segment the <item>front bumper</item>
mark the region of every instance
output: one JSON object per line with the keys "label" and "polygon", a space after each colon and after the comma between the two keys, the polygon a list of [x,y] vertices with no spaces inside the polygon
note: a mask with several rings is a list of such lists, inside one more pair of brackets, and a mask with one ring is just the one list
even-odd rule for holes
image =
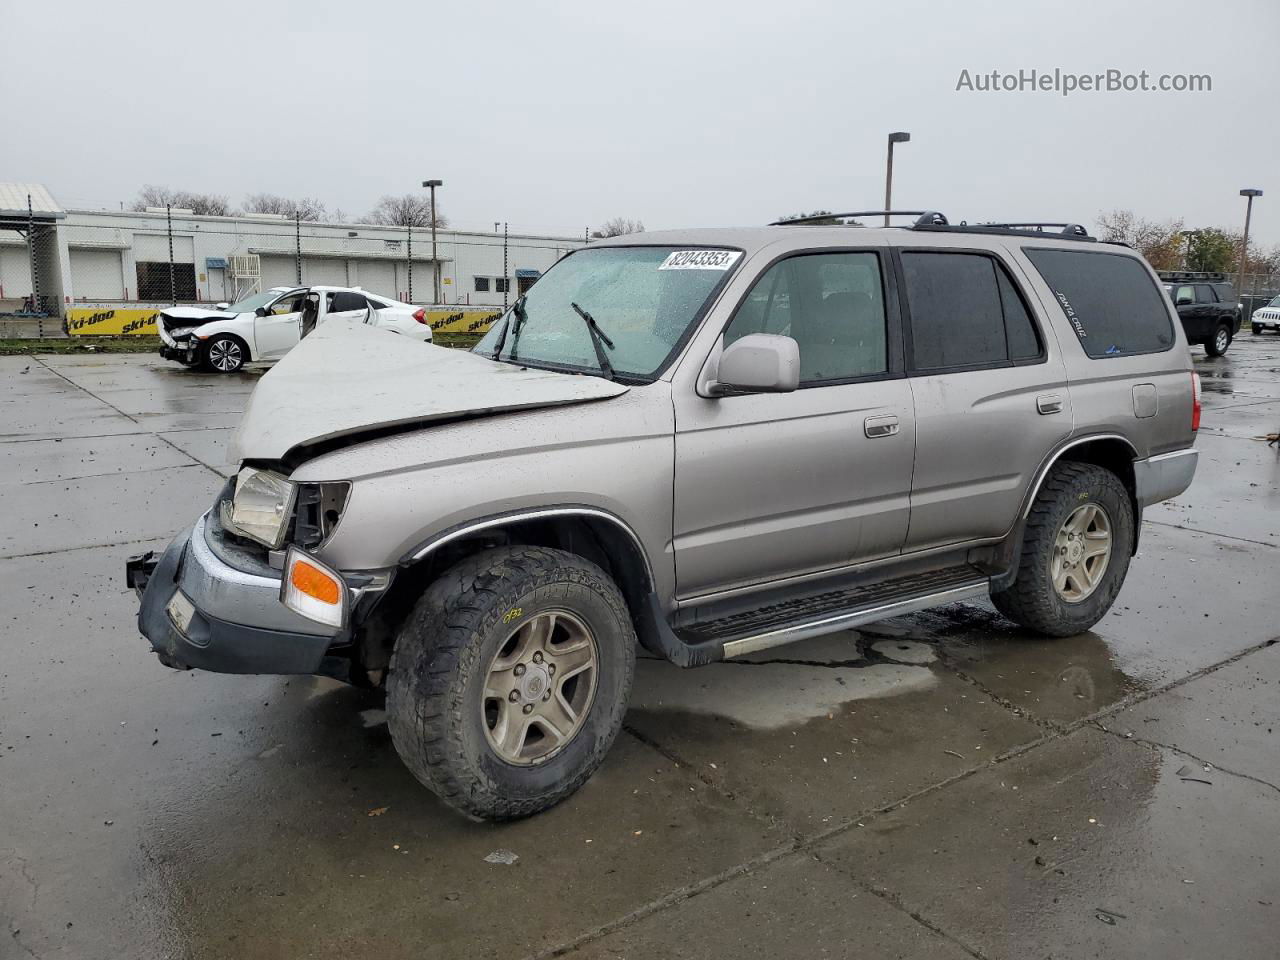
{"label": "front bumper", "polygon": [[1192,482],[1198,461],[1198,451],[1192,447],[1134,461],[1135,492],[1139,506],[1144,507],[1176,497],[1187,489]]}
{"label": "front bumper", "polygon": [[[298,674],[333,673],[324,663],[329,648],[346,642],[350,634],[311,621],[286,608],[280,600],[281,577],[277,570],[237,557],[211,527],[208,513],[191,528],[177,536],[158,559],[148,554],[128,560],[125,579],[141,596],[138,626],[164,664],[177,669],[197,668],[216,672],[250,674]],[[181,628],[170,613],[171,602],[180,590],[187,603],[179,600],[177,606],[188,611],[189,619]]]}

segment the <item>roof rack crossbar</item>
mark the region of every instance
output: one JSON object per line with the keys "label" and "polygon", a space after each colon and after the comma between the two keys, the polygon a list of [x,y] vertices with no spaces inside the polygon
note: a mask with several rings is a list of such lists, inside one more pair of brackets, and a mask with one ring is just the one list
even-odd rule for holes
{"label": "roof rack crossbar", "polygon": [[782,219],[772,222],[769,226],[793,225],[838,219],[865,217],[903,216],[941,218],[942,222],[946,223],[946,218],[934,211],[914,210],[870,210],[866,211],[818,213],[801,217]]}

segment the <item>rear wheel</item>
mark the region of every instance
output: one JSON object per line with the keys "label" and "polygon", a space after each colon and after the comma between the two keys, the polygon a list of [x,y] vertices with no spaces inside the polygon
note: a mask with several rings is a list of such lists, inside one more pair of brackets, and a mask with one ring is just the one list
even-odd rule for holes
{"label": "rear wheel", "polygon": [[617,586],[599,567],[574,554],[538,547],[505,547],[484,552],[455,566],[428,588],[402,628],[395,645],[387,681],[388,721],[394,744],[410,772],[448,804],[467,814],[488,819],[512,819],[540,812],[575,792],[599,766],[621,727],[634,673],[635,634],[629,613]]}
{"label": "rear wheel", "polygon": [[246,346],[238,338],[227,334],[219,334],[210,339],[204,346],[202,360],[205,368],[218,373],[232,373],[241,369],[248,358]]}
{"label": "rear wheel", "polygon": [[991,594],[997,610],[1022,625],[1050,636],[1069,636],[1088,630],[1110,609],[1126,575],[1133,544],[1134,514],[1128,492],[1116,475],[1097,465],[1061,461],[1056,465],[1035,500],[1026,525],[1017,577],[1007,589]]}
{"label": "rear wheel", "polygon": [[1205,347],[1206,353],[1210,356],[1216,357],[1224,355],[1229,348],[1232,338],[1230,328],[1225,324],[1218,327],[1210,341],[1206,342]]}

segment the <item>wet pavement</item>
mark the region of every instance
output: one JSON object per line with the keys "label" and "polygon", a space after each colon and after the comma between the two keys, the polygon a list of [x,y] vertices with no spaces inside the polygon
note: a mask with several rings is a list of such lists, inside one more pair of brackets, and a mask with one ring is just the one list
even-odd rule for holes
{"label": "wet pavement", "polygon": [[[7,598],[0,633],[0,957],[82,958],[721,957],[1275,957],[1280,895],[1280,643],[1280,459],[1257,437],[1280,428],[1280,337],[1242,335],[1218,361],[1192,350],[1206,390],[1200,473],[1186,496],[1148,511],[1139,553],[1114,610],[1089,633],[1054,642],[1029,636],[980,603],[957,605],[691,672],[643,659],[625,730],[601,771],[571,800],[535,819],[495,827],[453,815],[413,780],[394,755],[379,696],[322,679],[224,676],[162,668],[135,631],[136,601],[120,582],[124,557],[162,544],[208,505],[229,469],[221,451],[256,377],[199,375],[149,356],[0,358],[0,587]],[[499,850],[516,855],[512,864],[485,860]]]}

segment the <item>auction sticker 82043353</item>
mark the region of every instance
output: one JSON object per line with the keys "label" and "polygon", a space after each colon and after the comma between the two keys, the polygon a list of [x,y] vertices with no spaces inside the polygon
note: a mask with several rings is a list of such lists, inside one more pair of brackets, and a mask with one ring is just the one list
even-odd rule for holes
{"label": "auction sticker 82043353", "polygon": [[732,266],[741,255],[741,251],[708,249],[673,251],[659,267],[658,270],[675,270],[690,269],[723,271]]}

